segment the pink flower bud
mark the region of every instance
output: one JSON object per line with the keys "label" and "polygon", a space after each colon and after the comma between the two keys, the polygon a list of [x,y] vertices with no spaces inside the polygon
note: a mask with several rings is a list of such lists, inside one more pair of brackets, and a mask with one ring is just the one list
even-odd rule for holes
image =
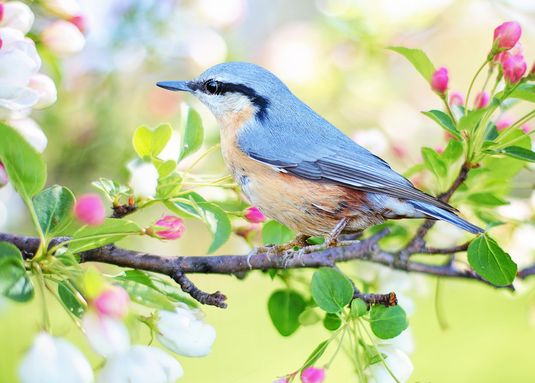
{"label": "pink flower bud", "polygon": [[521,130],[525,133],[527,134],[531,131],[531,127],[527,124],[524,124],[521,126]]}
{"label": "pink flower bud", "polygon": [[490,97],[488,93],[484,91],[477,94],[474,103],[474,108],[476,109],[480,109],[485,108],[488,104],[490,100]]}
{"label": "pink flower bud", "polygon": [[503,65],[503,64],[508,57],[513,56],[519,56],[523,57],[523,50],[522,46],[520,42],[518,42],[514,47],[507,51],[504,51],[500,53],[495,56],[494,61],[499,63]]}
{"label": "pink flower bud", "polygon": [[395,144],[392,146],[392,150],[395,156],[399,158],[403,158],[407,155],[407,151],[403,145]]}
{"label": "pink flower bud", "polygon": [[85,44],[85,38],[77,27],[71,23],[63,20],[57,20],[46,27],[41,34],[41,39],[46,46],[53,52],[60,55],[67,55],[76,53],[82,50]]}
{"label": "pink flower bud", "polygon": [[453,92],[450,94],[449,103],[452,106],[462,106],[464,103],[464,98],[462,94],[458,92]]}
{"label": "pink flower bud", "polygon": [[502,24],[495,29],[494,32],[493,50],[501,51],[506,50],[513,48],[520,38],[522,31],[520,24],[514,21],[510,21]]}
{"label": "pink flower bud", "polygon": [[0,23],[3,20],[4,16],[4,4],[2,3],[0,3]]}
{"label": "pink flower bud", "polygon": [[0,49],[1,49],[3,45],[3,41],[0,37]]}
{"label": "pink flower bud", "polygon": [[502,63],[504,75],[505,80],[510,84],[514,84],[518,82],[522,77],[525,73],[527,69],[527,65],[523,58],[523,56],[519,55],[513,55],[506,58]]}
{"label": "pink flower bud", "polygon": [[512,122],[508,119],[506,118],[502,118],[497,121],[496,122],[496,129],[499,131],[501,131],[505,129],[510,126],[511,126]]}
{"label": "pink flower bud", "polygon": [[266,219],[265,215],[257,208],[255,207],[248,207],[244,212],[244,218],[248,221],[252,223],[260,223],[265,221]]}
{"label": "pink flower bud", "polygon": [[438,154],[442,154],[444,152],[444,148],[442,147],[436,147],[435,150]]}
{"label": "pink flower bud", "polygon": [[444,94],[447,89],[448,85],[448,79],[449,81],[447,68],[443,67],[441,67],[434,72],[431,79],[431,86],[433,90],[439,94]]}
{"label": "pink flower bud", "polygon": [[105,290],[93,300],[93,304],[98,314],[104,316],[109,316],[118,319],[124,318],[128,312],[129,296],[125,290],[118,286],[112,286]]}
{"label": "pink flower bud", "polygon": [[77,219],[85,224],[90,225],[99,225],[103,223],[105,219],[106,213],[105,208],[99,196],[95,194],[87,194],[80,197],[76,203],[74,209],[74,213]]}
{"label": "pink flower bud", "polygon": [[301,375],[301,379],[303,383],[321,383],[324,381],[325,377],[325,370],[322,368],[311,367],[307,367],[302,371]]}
{"label": "pink flower bud", "polygon": [[6,170],[2,162],[0,162],[0,188],[4,186],[8,183],[8,178]]}
{"label": "pink flower bud", "polygon": [[171,240],[177,239],[181,237],[185,231],[185,227],[182,219],[178,217],[174,216],[165,216],[159,220],[154,224],[157,226],[169,228],[166,230],[160,230],[156,232],[156,235],[162,239]]}
{"label": "pink flower bud", "polygon": [[86,31],[86,19],[81,15],[78,15],[71,17],[68,21],[74,25],[83,33]]}

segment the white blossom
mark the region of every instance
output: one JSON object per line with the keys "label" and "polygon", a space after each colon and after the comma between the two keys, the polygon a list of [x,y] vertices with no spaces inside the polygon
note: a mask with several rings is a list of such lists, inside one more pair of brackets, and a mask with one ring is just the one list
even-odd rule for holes
{"label": "white blossom", "polygon": [[12,127],[21,135],[39,152],[43,152],[47,145],[48,141],[46,136],[42,130],[39,126],[33,119],[26,117],[22,118],[16,119],[11,119],[7,121],[8,125]]}
{"label": "white blossom", "polygon": [[139,197],[151,198],[156,195],[156,190],[158,183],[158,179],[159,175],[157,169],[151,164],[147,163],[143,163],[140,165],[130,165],[129,168],[131,175],[130,186],[132,187],[134,194]]}
{"label": "white blossom", "polygon": [[10,1],[3,4],[3,16],[0,20],[0,27],[6,27],[14,29],[20,31],[23,35],[29,32],[33,24],[35,18],[33,13],[29,7],[25,4],[18,1]]}
{"label": "white blossom", "polygon": [[158,339],[160,343],[172,351],[183,356],[196,357],[201,357],[206,355],[210,352],[216,336],[215,329],[210,325],[206,323],[202,320],[200,311],[187,308],[178,306],[174,312],[168,311],[160,311],[157,325],[158,329]]}
{"label": "white blossom", "polygon": [[93,382],[93,372],[89,363],[82,353],[74,346],[69,342],[60,338],[54,337],[43,331],[36,337],[32,346],[26,355],[25,355],[19,368],[19,376],[22,383],[89,383]]}
{"label": "white blossom", "polygon": [[127,351],[109,358],[99,374],[98,381],[100,383],[173,383],[183,375],[183,369],[179,362],[171,356],[160,349],[155,347],[137,345],[132,347]]}
{"label": "white blossom", "polygon": [[[409,357],[402,351],[390,345],[379,345],[377,350],[384,355],[386,364],[391,372],[390,373],[381,361],[377,363],[370,365],[366,370],[369,376],[369,383],[395,383],[396,381],[403,383],[408,381],[413,371],[413,365]],[[391,373],[396,377],[396,380],[392,377]]]}
{"label": "white blossom", "polygon": [[130,340],[128,330],[121,321],[108,316],[100,316],[94,312],[90,311],[84,315],[82,322],[82,326],[89,342],[95,351],[104,357],[108,357],[126,352],[130,346]]}
{"label": "white blossom", "polygon": [[62,20],[56,20],[42,31],[41,38],[44,44],[53,52],[60,55],[67,55],[76,53],[81,51],[85,44],[85,37],[75,25],[69,22]]}
{"label": "white blossom", "polygon": [[45,0],[43,4],[47,9],[54,13],[62,17],[67,18],[71,18],[77,16],[81,14],[81,10],[80,3],[76,0]]}
{"label": "white blossom", "polygon": [[41,109],[49,106],[56,102],[57,98],[57,92],[55,84],[51,78],[43,74],[38,73],[30,78],[29,88],[33,90],[37,93],[38,99],[37,103],[34,106],[34,108]]}

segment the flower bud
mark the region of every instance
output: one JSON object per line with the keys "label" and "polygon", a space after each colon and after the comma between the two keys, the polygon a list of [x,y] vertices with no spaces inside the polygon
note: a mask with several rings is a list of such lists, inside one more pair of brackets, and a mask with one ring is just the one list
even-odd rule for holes
{"label": "flower bud", "polygon": [[164,230],[158,230],[155,234],[162,239],[171,240],[177,239],[181,237],[185,230],[185,226],[182,219],[178,217],[174,216],[164,216],[155,223],[155,226],[164,227],[168,229]]}
{"label": "flower bud", "polygon": [[33,119],[29,118],[23,118],[17,119],[8,120],[8,124],[16,130],[19,134],[25,138],[27,142],[35,148],[39,152],[43,152],[47,145],[48,141],[46,136],[42,130],[39,126]]}
{"label": "flower bud", "polygon": [[41,38],[43,42],[51,51],[60,55],[67,55],[76,53],[82,50],[85,44],[85,38],[78,28],[72,23],[62,20],[57,20],[45,28],[41,34]]}
{"label": "flower bud", "polygon": [[19,31],[25,34],[29,32],[34,21],[34,15],[30,8],[25,4],[18,1],[9,1],[9,2],[1,4],[0,13],[0,27],[6,27],[14,29]]}
{"label": "flower bud", "polygon": [[495,29],[494,32],[493,51],[498,52],[506,50],[513,48],[520,38],[522,31],[520,24],[514,21],[510,21],[502,24]]}
{"label": "flower bud", "polygon": [[304,369],[301,374],[301,379],[303,383],[320,383],[324,381],[325,377],[325,369],[321,368],[317,368],[312,366]]}
{"label": "flower bud", "polygon": [[115,355],[120,354],[128,350],[130,346],[130,339],[128,330],[122,322],[109,316],[101,316],[93,311],[87,311],[82,318],[82,327],[92,348],[99,354],[105,357],[109,357]]}
{"label": "flower bud", "polygon": [[105,208],[99,196],[95,194],[85,194],[79,198],[74,207],[74,213],[76,217],[80,221],[85,224],[94,226],[102,224],[105,220],[106,214]]}
{"label": "flower bud", "polygon": [[439,94],[442,95],[445,93],[448,87],[448,82],[449,80],[447,68],[443,67],[441,67],[434,72],[431,79],[431,86],[434,91]]}
{"label": "flower bud", "polygon": [[501,119],[497,120],[495,124],[496,126],[497,131],[501,131],[505,129],[510,126],[511,126],[512,123],[513,122],[506,118],[499,118]]}
{"label": "flower bud", "polygon": [[490,98],[489,94],[485,91],[484,91],[477,94],[474,103],[474,108],[476,109],[480,109],[484,108],[488,105]]}
{"label": "flower bud", "polygon": [[21,383],[39,383],[43,382],[66,383],[89,383],[93,382],[93,371],[90,364],[81,352],[69,342],[63,339],[52,336],[45,332],[41,332],[35,339],[30,349],[24,357],[18,371]]}
{"label": "flower bud", "polygon": [[57,98],[57,92],[55,84],[51,78],[43,74],[38,73],[31,77],[29,84],[29,88],[37,92],[38,100],[34,107],[38,109],[44,108],[51,105],[56,102]]}
{"label": "flower bud", "polygon": [[130,166],[131,177],[130,184],[135,196],[145,198],[152,198],[156,195],[156,191],[158,183],[158,179],[159,175],[157,170],[152,164],[144,163],[138,166]]}
{"label": "flower bud", "polygon": [[216,337],[216,333],[214,328],[200,319],[201,311],[190,309],[185,305],[177,308],[174,312],[164,310],[159,312],[159,316],[157,324],[158,330],[157,336],[160,343],[170,350],[181,355],[191,357],[199,357],[206,356],[210,351]]}
{"label": "flower bud", "polygon": [[74,25],[78,28],[80,32],[84,33],[86,30],[86,21],[85,17],[81,15],[77,15],[70,18],[68,21]]}
{"label": "flower bud", "polygon": [[129,304],[130,301],[128,293],[121,287],[117,286],[112,286],[102,292],[94,299],[93,304],[98,314],[105,316],[109,316],[118,319],[124,318],[128,312]]}
{"label": "flower bud", "polygon": [[464,98],[461,93],[457,92],[452,92],[450,95],[449,100],[449,104],[452,106],[463,106],[464,104]]}
{"label": "flower bud", "polygon": [[8,183],[8,176],[5,167],[1,161],[0,164],[0,188],[4,186]]}
{"label": "flower bud", "polygon": [[511,55],[506,58],[502,63],[503,69],[503,74],[506,82],[510,84],[514,84],[518,82],[522,77],[525,73],[527,69],[527,65],[522,55]]}
{"label": "flower bud", "polygon": [[257,208],[255,207],[248,207],[244,212],[244,218],[248,221],[252,223],[261,223],[265,221],[266,219],[265,215]]}
{"label": "flower bud", "polygon": [[46,0],[43,5],[50,11],[54,13],[63,18],[68,19],[77,15],[81,14],[81,8],[79,2],[75,0]]}

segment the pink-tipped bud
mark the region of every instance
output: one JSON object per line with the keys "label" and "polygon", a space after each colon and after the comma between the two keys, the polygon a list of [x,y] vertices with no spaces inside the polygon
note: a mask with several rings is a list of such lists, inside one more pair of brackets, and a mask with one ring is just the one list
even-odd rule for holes
{"label": "pink-tipped bud", "polygon": [[3,45],[3,41],[0,37],[0,49],[1,49]]}
{"label": "pink-tipped bud", "polygon": [[118,319],[124,318],[128,312],[128,308],[130,300],[127,292],[122,288],[118,286],[112,286],[105,290],[93,300],[93,304],[98,314],[102,316],[109,316]]}
{"label": "pink-tipped bud", "polygon": [[444,152],[444,148],[442,147],[436,147],[435,150],[438,154],[442,154]]}
{"label": "pink-tipped bud", "polygon": [[520,38],[522,33],[522,29],[519,23],[514,21],[510,21],[502,24],[495,29],[494,32],[493,51],[498,52],[506,50],[513,48]]}
{"label": "pink-tipped bud", "polygon": [[3,20],[4,16],[4,4],[2,3],[0,3],[0,23]]}
{"label": "pink-tipped bud", "polygon": [[265,215],[257,208],[255,207],[248,207],[244,212],[244,218],[248,221],[252,223],[260,223],[265,221],[266,219]]}
{"label": "pink-tipped bud", "polygon": [[80,197],[76,203],[74,209],[74,214],[78,220],[85,224],[94,226],[102,224],[105,220],[106,214],[105,208],[99,196],[95,194],[87,194]]}
{"label": "pink-tipped bud", "polygon": [[502,63],[503,69],[503,74],[505,79],[507,83],[511,84],[515,84],[522,78],[525,73],[527,69],[527,65],[522,55],[511,55],[506,58]]}
{"label": "pink-tipped bud", "polygon": [[462,106],[464,103],[464,98],[462,94],[458,92],[453,92],[450,94],[449,103],[452,106]]}
{"label": "pink-tipped bud", "polygon": [[168,229],[156,231],[156,235],[162,239],[171,240],[177,239],[181,237],[185,230],[185,226],[182,219],[178,217],[174,216],[164,216],[155,223],[155,226],[164,227]]}
{"label": "pink-tipped bud", "polygon": [[496,129],[499,131],[501,131],[509,127],[512,123],[509,119],[505,118],[502,118],[497,121],[496,122]]}
{"label": "pink-tipped bud", "polygon": [[86,19],[81,15],[78,15],[71,17],[68,21],[73,24],[83,33],[86,31]]}
{"label": "pink-tipped bud", "polygon": [[474,103],[474,108],[476,109],[480,109],[485,108],[488,104],[490,100],[490,98],[489,94],[485,91],[484,91],[477,94]]}
{"label": "pink-tipped bud", "polygon": [[449,82],[448,72],[447,68],[443,67],[441,67],[434,72],[431,79],[431,86],[433,90],[439,94],[443,95],[446,91],[448,87],[448,80]]}
{"label": "pink-tipped bud", "polygon": [[6,169],[2,162],[0,162],[0,188],[4,186],[8,183],[8,178]]}
{"label": "pink-tipped bud", "polygon": [[301,379],[303,383],[321,383],[324,381],[325,377],[325,369],[321,368],[311,367],[307,367],[302,371],[301,375]]}
{"label": "pink-tipped bud", "polygon": [[531,131],[531,127],[527,124],[524,124],[521,126],[521,130],[526,134],[527,134]]}

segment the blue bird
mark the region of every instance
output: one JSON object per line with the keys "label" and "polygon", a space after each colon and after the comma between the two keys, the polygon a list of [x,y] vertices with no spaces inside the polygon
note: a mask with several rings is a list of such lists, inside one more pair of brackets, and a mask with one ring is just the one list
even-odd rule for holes
{"label": "blue bird", "polygon": [[211,67],[194,80],[157,82],[158,86],[169,90],[190,92],[211,110],[221,127],[221,149],[227,167],[249,201],[266,215],[286,225],[303,236],[326,236],[333,241],[341,232],[356,233],[388,219],[413,218],[426,218],[446,221],[473,234],[482,233],[482,229],[459,217],[455,208],[419,190],[408,180],[393,170],[387,162],[360,146],[298,99],[280,79],[266,69],[250,63],[230,62]]}

